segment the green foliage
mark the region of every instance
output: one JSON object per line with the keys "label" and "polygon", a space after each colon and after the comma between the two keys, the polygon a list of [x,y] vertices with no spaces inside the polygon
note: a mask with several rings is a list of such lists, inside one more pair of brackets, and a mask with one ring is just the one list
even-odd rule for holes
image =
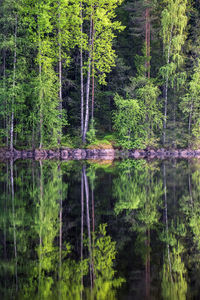
{"label": "green foliage", "polygon": [[159,92],[158,88],[150,81],[143,77],[138,77],[136,78],[131,78],[131,82],[129,86],[126,87],[126,91],[129,98],[125,100],[117,94],[115,97],[115,102],[117,110],[114,114],[114,128],[117,132],[120,140],[120,144],[125,148],[136,148],[138,147],[143,148],[146,146],[155,146],[157,141],[156,136],[156,132],[158,135],[159,130],[162,126],[162,113],[160,112],[160,108],[157,103]]}
{"label": "green foliage", "polygon": [[135,99],[124,99],[117,94],[114,99],[117,109],[113,114],[114,129],[115,129],[118,135],[121,145],[125,148],[135,148],[139,147],[144,148],[144,142],[146,134],[142,125],[144,118],[143,112],[137,100]]}
{"label": "green foliage", "polygon": [[181,255],[183,251],[183,247],[181,246],[179,242],[178,243],[177,248],[173,248],[173,250],[171,254],[165,256],[165,262],[163,267],[162,278],[162,293],[163,299],[187,299],[187,292],[188,286],[186,278],[186,268],[181,258]]}
{"label": "green foliage", "polygon": [[199,139],[200,137],[200,120],[199,111],[200,105],[199,101],[200,93],[200,87],[199,83],[200,77],[200,63],[199,58],[196,63],[198,64],[194,67],[190,82],[189,82],[187,91],[182,100],[180,104],[180,108],[181,108],[184,114],[185,118],[188,118],[189,122],[189,134],[192,134],[193,137]]}
{"label": "green foliage", "polygon": [[100,224],[98,232],[94,235],[94,243],[95,245],[93,253],[94,264],[94,268],[95,284],[93,293],[97,299],[102,300],[116,299],[116,289],[120,287],[125,280],[122,278],[115,278],[114,262],[116,255],[116,243],[112,241],[110,236],[106,232],[106,224]]}
{"label": "green foliage", "polygon": [[115,51],[113,47],[113,41],[115,37],[115,31],[122,31],[125,27],[121,25],[121,22],[115,19],[116,16],[115,11],[118,6],[124,1],[122,0],[91,0],[87,1],[83,1],[87,4],[86,17],[89,19],[91,15],[94,23],[94,46],[92,50],[90,44],[91,41],[88,41],[88,49],[91,54],[92,58],[94,62],[94,75],[97,77],[100,84],[106,85],[106,74],[110,73],[113,66],[115,66],[115,60],[116,56]]}
{"label": "green foliage", "polygon": [[140,77],[132,78],[130,80],[131,82],[129,86],[126,87],[126,91],[129,97],[133,97],[137,99],[138,99],[139,102],[145,115],[145,123],[144,125],[147,132],[147,139],[150,140],[154,138],[155,137],[155,133],[158,133],[162,126],[162,122],[163,118],[161,111],[161,107],[158,103],[158,98],[160,94],[160,92],[158,88],[151,80],[147,80],[146,78],[142,77],[138,76]]}
{"label": "green foliage", "polygon": [[[181,50],[186,38],[185,27],[186,29],[188,19],[186,15],[187,1],[185,0],[167,0],[163,2],[167,5],[162,12],[162,16],[161,20],[162,26],[162,30],[161,32],[163,40],[165,54],[166,60],[168,64],[166,67],[167,68],[165,76],[169,76],[168,72],[175,73],[176,67],[180,65],[183,61],[183,57],[181,51]],[[170,61],[167,60],[170,59]]]}
{"label": "green foliage", "polygon": [[[115,213],[118,214],[125,210],[130,217],[132,217],[132,211],[138,212],[134,218],[134,221],[130,219],[130,224],[131,222],[136,230],[136,227],[138,231],[143,231],[143,226],[146,228],[150,228],[159,221],[159,214],[157,210],[157,206],[159,205],[161,198],[163,194],[163,189],[162,182],[158,180],[153,180],[151,166],[150,166],[144,162],[137,162],[135,166],[128,166],[114,183],[114,195],[118,200],[115,206]],[[129,221],[129,216],[127,218]]]}
{"label": "green foliage", "polygon": [[95,123],[94,119],[91,119],[89,129],[86,135],[87,142],[91,144],[91,143],[95,142],[96,138],[96,134]]}

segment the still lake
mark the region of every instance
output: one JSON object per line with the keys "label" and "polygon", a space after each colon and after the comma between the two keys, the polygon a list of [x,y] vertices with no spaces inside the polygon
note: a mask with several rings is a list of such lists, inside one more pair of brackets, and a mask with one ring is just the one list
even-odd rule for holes
{"label": "still lake", "polygon": [[156,160],[152,161],[140,160],[104,161],[68,161],[68,162],[23,160],[0,163],[0,299],[20,299],[104,300],[164,299],[172,300],[200,299],[200,161],[194,160]]}

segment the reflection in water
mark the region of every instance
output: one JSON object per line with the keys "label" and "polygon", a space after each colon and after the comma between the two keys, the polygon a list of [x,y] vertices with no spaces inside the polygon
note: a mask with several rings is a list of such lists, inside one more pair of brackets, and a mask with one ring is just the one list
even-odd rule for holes
{"label": "reflection in water", "polygon": [[177,161],[147,162],[143,160],[126,160],[110,166],[99,164],[73,162],[39,161],[11,161],[0,165],[0,254],[1,258],[0,269],[0,299],[69,299],[92,300],[167,299],[198,299],[200,294],[200,165],[198,161]]}
{"label": "reflection in water", "polygon": [[183,300],[187,298],[187,288],[186,273],[186,269],[183,261],[182,260],[182,254],[184,250],[183,246],[180,245],[178,241],[176,243],[170,252],[165,255],[164,260],[164,262],[162,274],[162,291],[163,299],[174,299]]}
{"label": "reflection in water", "polygon": [[186,231],[185,224],[179,221],[179,217],[174,218],[171,222],[171,226],[169,225],[168,216],[167,186],[166,177],[166,167],[164,162],[163,167],[164,194],[164,218],[165,228],[161,234],[161,240],[166,243],[166,249],[164,255],[164,261],[162,275],[162,294],[164,299],[178,299],[182,300],[186,299],[187,293],[186,268],[182,259],[184,251],[184,247],[181,243],[181,239],[186,236]]}
{"label": "reflection in water", "polygon": [[[0,233],[1,240],[3,240],[3,246],[1,250],[3,263],[0,268],[0,293],[4,299],[16,298],[25,299],[116,299],[116,289],[122,284],[123,279],[115,275],[114,262],[116,254],[116,244],[106,232],[106,225],[99,224],[96,231],[94,225],[94,180],[91,185],[92,197],[92,206],[90,196],[90,187],[85,165],[79,172],[81,179],[81,185],[79,193],[81,216],[79,232],[81,232],[80,239],[80,251],[78,239],[73,246],[68,233],[70,227],[67,218],[67,213],[71,208],[68,202],[68,184],[59,162],[44,162],[40,161],[36,163],[23,162],[21,168],[15,164],[15,173],[13,169],[13,161],[5,167],[7,171],[1,178],[1,184],[3,191],[1,198],[1,204],[4,208],[1,212],[0,221],[3,229]],[[90,228],[91,224],[90,215],[92,215],[92,233]],[[86,208],[86,221],[83,213]]]}
{"label": "reflection in water", "polygon": [[[145,268],[145,295],[148,299],[150,296],[150,284],[151,280],[150,263],[150,256],[151,250],[150,241],[151,231],[159,222],[160,215],[158,210],[159,204],[160,206],[163,192],[162,181],[157,179],[155,175],[156,167],[154,164],[148,164],[144,161],[126,161],[124,166],[121,164],[122,171],[118,178],[114,182],[115,187],[113,192],[118,200],[115,206],[115,210],[116,214],[122,213],[125,209],[126,213],[125,219],[130,225],[131,231],[137,232],[137,236],[135,244],[135,250],[142,258]],[[133,165],[132,168],[129,166]]]}

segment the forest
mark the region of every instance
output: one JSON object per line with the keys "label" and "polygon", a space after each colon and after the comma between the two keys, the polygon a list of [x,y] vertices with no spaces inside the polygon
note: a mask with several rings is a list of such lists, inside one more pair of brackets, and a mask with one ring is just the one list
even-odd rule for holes
{"label": "forest", "polygon": [[59,0],[0,0],[0,146],[9,149],[31,149],[70,147],[137,148],[144,149],[150,147],[183,148],[187,147],[195,149],[199,147],[200,135],[200,1],[184,0]]}

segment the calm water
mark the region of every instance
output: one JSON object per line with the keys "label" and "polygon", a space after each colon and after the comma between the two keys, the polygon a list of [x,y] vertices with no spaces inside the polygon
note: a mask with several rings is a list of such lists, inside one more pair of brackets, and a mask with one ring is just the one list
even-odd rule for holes
{"label": "calm water", "polygon": [[143,299],[200,299],[200,162],[196,160],[186,161],[182,160],[145,162],[145,160],[125,160],[121,162],[79,162],[31,161],[4,162],[0,164],[0,266],[0,299],[68,299],[122,300]]}

